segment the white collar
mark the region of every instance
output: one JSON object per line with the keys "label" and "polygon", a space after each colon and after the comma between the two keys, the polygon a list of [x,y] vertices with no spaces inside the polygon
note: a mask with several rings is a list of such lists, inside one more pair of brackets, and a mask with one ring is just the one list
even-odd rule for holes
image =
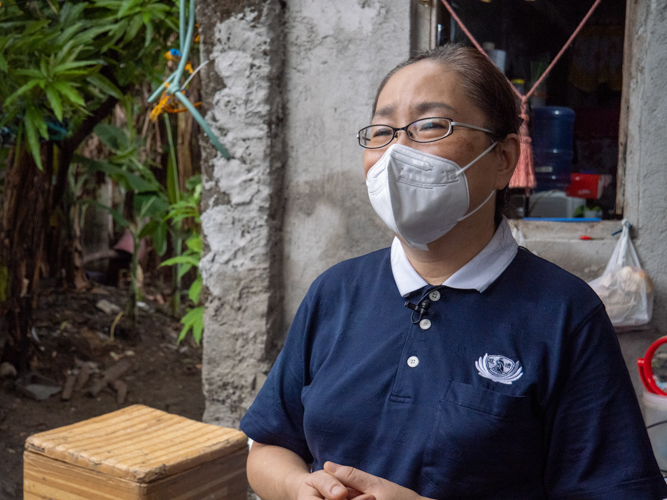
{"label": "white collar", "polygon": [[[445,281],[443,285],[453,288],[462,289],[475,289],[479,292],[483,292],[500,276],[513,260],[518,250],[518,246],[513,236],[507,220],[504,216],[502,221],[491,240],[482,251]],[[409,261],[399,239],[395,236],[391,249],[391,265],[394,278],[400,294],[404,297],[428,284],[415,270]]]}

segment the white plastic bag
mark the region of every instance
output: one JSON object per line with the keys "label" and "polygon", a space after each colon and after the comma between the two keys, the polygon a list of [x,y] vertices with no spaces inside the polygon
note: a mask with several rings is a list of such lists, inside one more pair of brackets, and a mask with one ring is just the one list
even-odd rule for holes
{"label": "white plastic bag", "polygon": [[612,255],[602,275],[589,283],[602,300],[613,325],[617,327],[635,327],[646,324],[650,321],[652,315],[653,301],[653,284],[650,278],[641,267],[639,260],[629,235],[630,224],[623,219],[623,229]]}

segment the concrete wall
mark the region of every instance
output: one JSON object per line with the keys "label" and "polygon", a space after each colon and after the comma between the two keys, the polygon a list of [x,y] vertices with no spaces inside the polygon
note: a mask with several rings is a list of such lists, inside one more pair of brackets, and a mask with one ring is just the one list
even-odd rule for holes
{"label": "concrete wall", "polygon": [[384,74],[409,54],[409,2],[402,0],[342,0],[334,2],[311,0],[245,0],[201,0],[198,4],[198,20],[202,37],[202,57],[212,61],[202,73],[205,116],[233,157],[225,161],[204,141],[203,179],[205,191],[202,220],[205,248],[201,268],[206,294],[203,379],[207,405],[204,420],[234,427],[252,402],[282,344],[287,327],[310,283],[320,272],[338,261],[388,245],[391,235],[373,213],[367,198],[362,166],[362,151],[355,140],[357,130],[368,123],[375,89]]}
{"label": "concrete wall", "polygon": [[282,76],[284,45],[282,41],[282,7],[278,1],[238,2],[213,0],[198,3],[198,17],[202,34],[202,57],[211,61],[202,77],[203,95],[213,98],[204,104],[207,120],[231,154],[231,159],[225,160],[205,142],[203,168],[204,192],[202,224],[206,251],[200,267],[206,291],[203,381],[207,402],[204,420],[234,427],[253,399],[264,372],[268,369],[267,352],[271,352],[271,338],[274,333],[282,334],[282,278],[280,252],[281,245],[282,177],[284,159],[282,125]]}
{"label": "concrete wall", "polygon": [[667,94],[663,91],[667,77],[667,2],[660,1],[627,2],[631,9],[633,30],[625,38],[632,46],[632,58],[630,70],[628,113],[628,131],[626,161],[624,216],[635,226],[635,245],[643,265],[656,284],[656,300],[654,306],[654,324],[662,333],[667,333],[667,111]]}

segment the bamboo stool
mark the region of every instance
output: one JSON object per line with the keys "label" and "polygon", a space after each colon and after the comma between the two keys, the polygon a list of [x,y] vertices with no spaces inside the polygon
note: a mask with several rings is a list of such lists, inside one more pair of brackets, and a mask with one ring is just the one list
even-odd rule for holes
{"label": "bamboo stool", "polygon": [[248,487],[245,468],[248,451],[246,435],[239,431],[198,422],[140,405],[134,405],[117,411],[71,425],[36,434],[27,438],[24,456],[24,500],[48,499],[53,500],[184,500],[205,499],[246,500]]}

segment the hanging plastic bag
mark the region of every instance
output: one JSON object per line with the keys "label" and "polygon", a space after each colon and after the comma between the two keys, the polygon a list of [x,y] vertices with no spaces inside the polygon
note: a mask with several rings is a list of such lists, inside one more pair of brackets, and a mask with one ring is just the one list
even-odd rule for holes
{"label": "hanging plastic bag", "polygon": [[629,234],[630,224],[624,219],[622,232],[606,268],[601,276],[589,283],[604,303],[612,324],[616,327],[635,327],[646,324],[650,321],[652,314],[654,291],[653,283],[650,278],[641,267],[640,263]]}

